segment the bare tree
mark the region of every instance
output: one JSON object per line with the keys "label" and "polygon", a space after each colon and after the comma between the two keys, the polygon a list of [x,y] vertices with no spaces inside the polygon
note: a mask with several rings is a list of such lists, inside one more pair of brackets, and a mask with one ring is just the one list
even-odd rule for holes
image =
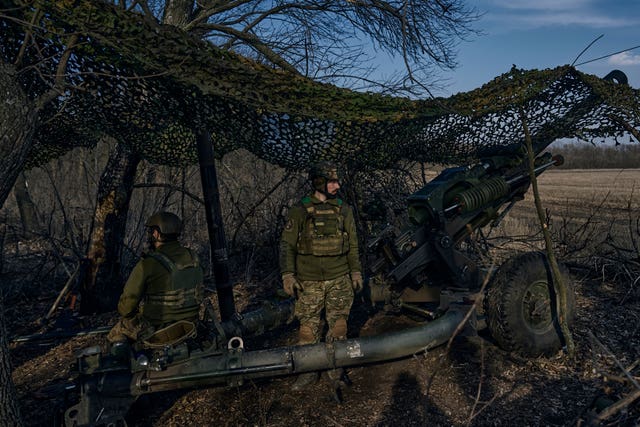
{"label": "bare tree", "polygon": [[[199,2],[188,0],[169,0],[152,2],[141,1],[131,4],[159,22],[175,25],[208,40],[221,47],[289,71],[299,73],[317,80],[355,89],[393,92],[424,93],[433,84],[437,69],[451,69],[456,67],[456,49],[458,42],[477,34],[471,26],[479,17],[477,11],[460,0],[408,1],[354,0],[335,1],[329,0],[241,0],[226,2],[210,0]],[[401,64],[396,73],[383,70],[380,57],[388,56]]]}

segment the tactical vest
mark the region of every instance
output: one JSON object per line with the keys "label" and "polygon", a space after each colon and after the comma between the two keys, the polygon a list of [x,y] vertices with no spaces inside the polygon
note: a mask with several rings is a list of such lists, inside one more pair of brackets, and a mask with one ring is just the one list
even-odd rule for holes
{"label": "tactical vest", "polygon": [[167,255],[159,252],[152,252],[147,255],[160,263],[170,274],[169,286],[164,289],[158,289],[153,293],[146,293],[144,305],[144,313],[162,313],[166,315],[165,317],[170,319],[176,315],[192,311],[198,312],[199,306],[204,297],[203,286],[203,274],[198,261],[189,250],[191,257],[191,262],[187,264],[177,264],[170,259]]}
{"label": "tactical vest", "polygon": [[343,203],[341,199],[337,199],[338,205],[324,204],[319,207],[313,203],[309,197],[304,197],[301,202],[306,211],[306,215],[303,228],[298,238],[297,245],[297,249],[298,253],[303,255],[326,256],[337,256],[346,254],[349,249],[349,234],[345,231],[344,222],[345,215]]}

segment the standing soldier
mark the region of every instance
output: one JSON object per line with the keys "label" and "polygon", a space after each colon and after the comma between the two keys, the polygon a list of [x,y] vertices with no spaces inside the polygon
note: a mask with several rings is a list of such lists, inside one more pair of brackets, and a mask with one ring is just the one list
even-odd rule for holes
{"label": "standing soldier", "polygon": [[[352,209],[336,196],[340,186],[337,168],[329,162],[321,162],[311,168],[309,176],[314,192],[290,208],[286,225],[281,237],[280,250],[280,265],[284,290],[288,294],[297,298],[295,312],[300,324],[298,345],[313,344],[320,341],[323,324],[320,314],[324,308],[328,329],[326,342],[347,339],[347,321],[354,297],[354,292],[359,292],[363,285],[356,230]],[[292,387],[295,392],[317,381],[318,373],[300,374]],[[343,370],[329,371],[329,377],[336,385]]]}
{"label": "standing soldier", "polygon": [[151,251],[136,264],[125,285],[118,304],[118,312],[122,317],[109,333],[107,338],[111,342],[117,342],[129,339],[135,341],[143,340],[156,330],[181,320],[196,322],[204,293],[203,278],[203,270],[197,258],[190,249],[184,248],[177,240],[182,231],[183,225],[179,217],[169,212],[160,212],[151,216],[146,222],[147,236]]}

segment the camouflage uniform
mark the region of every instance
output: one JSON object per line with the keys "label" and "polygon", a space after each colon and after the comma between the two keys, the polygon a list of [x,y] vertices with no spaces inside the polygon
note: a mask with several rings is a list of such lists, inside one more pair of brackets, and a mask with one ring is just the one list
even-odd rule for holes
{"label": "camouflage uniform", "polygon": [[111,342],[127,339],[141,340],[149,336],[155,330],[180,320],[196,321],[199,313],[199,307],[204,295],[203,278],[203,271],[196,256],[188,249],[183,247],[175,240],[163,244],[154,251],[143,257],[134,268],[126,283],[118,304],[118,311],[122,318],[110,331],[108,338]]}
{"label": "camouflage uniform", "polygon": [[361,272],[355,224],[352,209],[340,199],[328,199],[323,202],[311,194],[289,210],[287,224],[282,234],[280,248],[280,264],[282,275],[294,274],[304,290],[298,294],[295,312],[300,322],[299,344],[319,343],[322,327],[321,314],[323,307],[329,329],[327,341],[346,339],[347,327],[347,320],[354,297],[350,273]]}

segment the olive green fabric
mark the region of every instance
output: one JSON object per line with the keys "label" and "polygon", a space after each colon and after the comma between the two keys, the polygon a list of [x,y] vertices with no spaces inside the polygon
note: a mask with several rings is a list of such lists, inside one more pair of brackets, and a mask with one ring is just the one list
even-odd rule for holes
{"label": "olive green fabric", "polygon": [[[177,242],[169,242],[158,247],[155,253],[145,256],[134,268],[126,283],[118,305],[118,312],[125,318],[135,317],[138,313],[153,326],[160,326],[170,322],[181,320],[195,320],[199,312],[199,306],[203,298],[203,271],[197,259],[189,249],[183,247]],[[171,263],[175,265],[175,269],[172,273]]]}
{"label": "olive green fabric", "polygon": [[358,249],[357,235],[352,209],[340,199],[329,199],[323,202],[311,194],[289,210],[287,222],[282,234],[280,248],[280,266],[282,274],[294,273],[298,280],[330,280],[354,271],[361,271]]}

